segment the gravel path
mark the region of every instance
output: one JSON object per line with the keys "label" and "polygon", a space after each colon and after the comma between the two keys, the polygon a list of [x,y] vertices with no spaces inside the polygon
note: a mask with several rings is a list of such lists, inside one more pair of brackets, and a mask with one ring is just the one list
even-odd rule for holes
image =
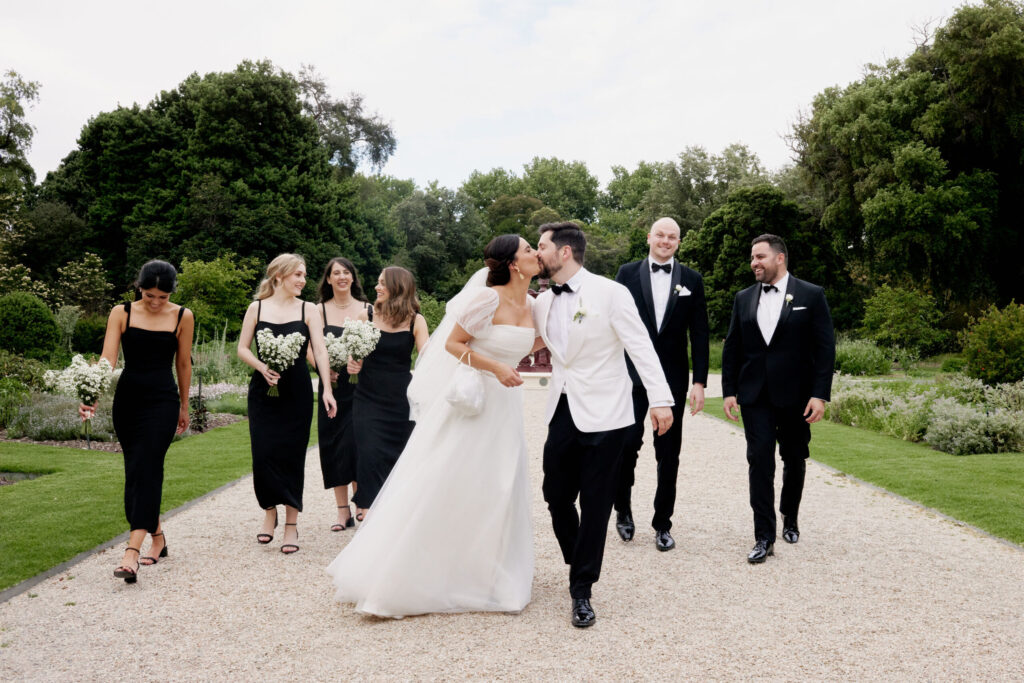
{"label": "gravel path", "polygon": [[127,677],[147,680],[400,678],[605,679],[637,678],[898,679],[1024,679],[1024,551],[816,465],[809,465],[799,545],[776,544],[776,556],[758,567],[744,560],[753,540],[742,432],[706,415],[686,419],[674,533],[678,549],[659,554],[648,527],[654,483],[653,450],[643,452],[634,496],[639,535],[631,544],[621,543],[610,524],[603,576],[593,593],[598,624],[583,632],[569,626],[567,578],[539,491],[545,389],[530,387],[526,393],[537,561],[532,604],[521,614],[430,615],[393,621],[362,617],[332,602],[331,584],[322,570],[353,534],[328,532],[334,511],[332,497],[321,489],[316,453],[308,456],[306,510],[300,517],[300,553],[289,557],[278,552],[281,528],[270,547],[254,543],[260,516],[249,477],[171,518],[166,525],[171,557],[143,570],[135,586],[111,578],[122,549],[102,551],[0,606],[0,680],[94,680]]}

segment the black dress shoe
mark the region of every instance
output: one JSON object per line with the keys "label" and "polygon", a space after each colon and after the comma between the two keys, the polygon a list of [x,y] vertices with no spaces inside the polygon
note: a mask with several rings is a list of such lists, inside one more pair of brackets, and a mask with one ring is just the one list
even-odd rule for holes
{"label": "black dress shoe", "polygon": [[635,531],[635,527],[631,512],[627,512],[623,513],[617,513],[616,518],[616,528],[619,535],[623,541],[628,542],[633,539]]}
{"label": "black dress shoe", "polygon": [[596,620],[596,615],[591,606],[589,600],[585,598],[579,599],[574,598],[572,606],[572,625],[579,628],[585,628],[591,626]]}
{"label": "black dress shoe", "polygon": [[753,548],[748,555],[747,559],[749,563],[763,563],[767,557],[773,555],[773,543],[763,540],[758,540]]}
{"label": "black dress shoe", "polygon": [[782,538],[787,542],[793,544],[797,543],[799,539],[799,530],[797,525],[797,521],[795,517],[784,517]]}
{"label": "black dress shoe", "polygon": [[659,551],[667,551],[673,549],[675,546],[675,542],[668,530],[656,532],[655,537],[656,546]]}

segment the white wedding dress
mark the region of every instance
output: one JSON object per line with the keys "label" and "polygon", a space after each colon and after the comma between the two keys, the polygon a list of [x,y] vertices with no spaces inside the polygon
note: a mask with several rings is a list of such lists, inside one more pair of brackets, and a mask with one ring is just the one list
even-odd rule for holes
{"label": "white wedding dress", "polygon": [[[530,602],[534,563],[521,387],[506,388],[491,374],[484,373],[485,401],[481,414],[466,418],[442,398],[457,361],[443,350],[450,325],[441,324],[424,351],[423,358],[433,358],[426,369],[417,364],[416,379],[433,384],[416,397],[416,387],[409,387],[417,424],[402,454],[353,539],[328,567],[339,602],[354,603],[358,612],[391,617],[430,613],[484,611],[519,612]],[[533,328],[491,324],[499,296],[490,288],[466,286],[458,312],[454,314],[450,304],[447,313],[474,337],[469,343],[471,349],[514,367],[530,351],[536,335]]]}

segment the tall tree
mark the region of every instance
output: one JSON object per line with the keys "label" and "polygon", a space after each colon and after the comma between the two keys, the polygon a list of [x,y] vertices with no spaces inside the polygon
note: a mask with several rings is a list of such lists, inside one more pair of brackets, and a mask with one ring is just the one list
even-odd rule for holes
{"label": "tall tree", "polygon": [[548,158],[534,157],[530,163],[524,165],[523,188],[521,193],[538,199],[564,217],[589,223],[593,221],[596,216],[599,194],[599,180],[591,174],[584,163],[580,161],[567,162],[556,158]]}
{"label": "tall tree", "polygon": [[13,213],[21,203],[27,188],[33,187],[35,176],[27,158],[35,128],[27,121],[25,108],[38,100],[40,83],[23,79],[17,72],[7,71],[0,83],[0,229],[12,229]]}

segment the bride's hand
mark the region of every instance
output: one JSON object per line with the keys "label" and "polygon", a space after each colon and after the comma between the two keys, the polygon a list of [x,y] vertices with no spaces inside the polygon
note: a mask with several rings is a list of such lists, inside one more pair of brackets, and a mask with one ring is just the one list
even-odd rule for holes
{"label": "bride's hand", "polygon": [[494,373],[499,382],[506,387],[514,387],[524,384],[517,370],[509,366],[503,364],[499,364]]}

